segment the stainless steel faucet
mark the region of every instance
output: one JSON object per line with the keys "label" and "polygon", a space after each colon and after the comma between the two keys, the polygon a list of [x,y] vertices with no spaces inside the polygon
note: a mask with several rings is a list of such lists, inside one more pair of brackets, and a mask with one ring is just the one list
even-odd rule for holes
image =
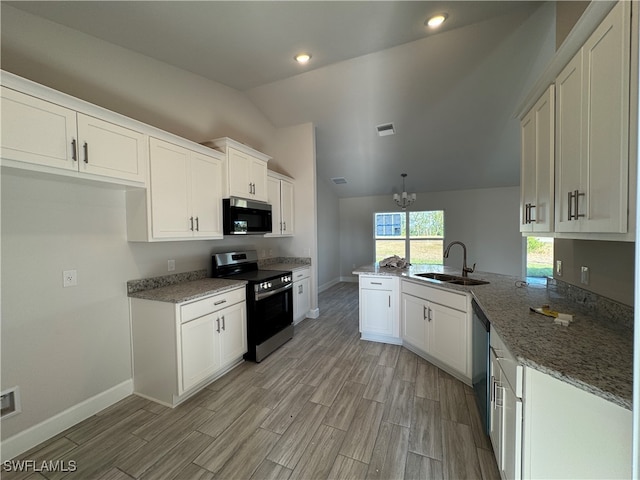
{"label": "stainless steel faucet", "polygon": [[476,264],[474,263],[472,268],[467,267],[467,259],[466,248],[465,244],[459,241],[453,241],[448,244],[444,252],[444,258],[448,258],[451,247],[456,244],[460,245],[463,249],[463,258],[462,277],[468,277],[468,273],[474,272]]}

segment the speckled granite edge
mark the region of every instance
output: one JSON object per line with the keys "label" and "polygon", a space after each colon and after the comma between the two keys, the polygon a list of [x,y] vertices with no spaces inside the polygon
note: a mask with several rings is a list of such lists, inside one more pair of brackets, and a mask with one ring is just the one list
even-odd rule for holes
{"label": "speckled granite edge", "polygon": [[258,267],[263,268],[275,264],[284,264],[307,265],[311,265],[311,257],[272,257],[258,260]]}
{"label": "speckled granite edge", "polygon": [[615,322],[624,327],[629,328],[633,328],[634,322],[634,308],[616,301],[555,278],[547,278],[547,288],[557,291],[561,295],[591,311],[607,321]]}
{"label": "speckled granite edge", "polygon": [[130,294],[146,290],[154,289],[180,283],[203,279],[207,277],[207,269],[189,272],[173,274],[137,280],[131,280],[127,282],[127,293]]}

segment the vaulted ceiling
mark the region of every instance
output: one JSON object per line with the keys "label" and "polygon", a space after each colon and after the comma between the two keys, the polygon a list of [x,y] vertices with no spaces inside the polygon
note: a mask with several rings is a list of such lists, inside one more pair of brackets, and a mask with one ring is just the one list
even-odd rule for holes
{"label": "vaulted ceiling", "polygon": [[[328,1],[254,2],[180,1],[140,2],[29,1],[9,3],[15,7],[208,78],[244,92],[278,128],[312,121],[316,126],[317,166],[319,182],[343,176],[348,183],[331,186],[339,197],[390,194],[401,187],[400,173],[407,172],[407,189],[417,192],[518,185],[520,137],[515,109],[553,53],[555,20],[552,6],[543,2],[503,1]],[[442,28],[433,32],[424,26],[425,18],[440,11],[449,14]],[[378,137],[376,125],[393,122],[396,135]],[[292,57],[303,50],[313,55],[307,66],[296,65]]]}

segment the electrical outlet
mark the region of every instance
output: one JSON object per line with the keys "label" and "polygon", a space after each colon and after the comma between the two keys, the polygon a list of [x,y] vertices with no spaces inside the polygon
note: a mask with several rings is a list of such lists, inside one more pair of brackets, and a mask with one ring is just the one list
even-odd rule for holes
{"label": "electrical outlet", "polygon": [[70,287],[77,286],[77,271],[75,270],[66,270],[68,271],[63,271],[63,287],[65,288]]}
{"label": "electrical outlet", "polygon": [[562,260],[557,260],[556,263],[556,275],[558,276],[562,276]]}
{"label": "electrical outlet", "polygon": [[175,260],[171,259],[172,260],[168,260],[168,271],[175,271]]}
{"label": "electrical outlet", "polygon": [[585,266],[582,266],[581,269],[581,283],[587,285],[589,284],[589,267]]}

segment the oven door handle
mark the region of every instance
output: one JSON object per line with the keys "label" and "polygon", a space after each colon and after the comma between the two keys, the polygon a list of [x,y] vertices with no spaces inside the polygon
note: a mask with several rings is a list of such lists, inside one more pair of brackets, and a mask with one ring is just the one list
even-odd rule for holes
{"label": "oven door handle", "polygon": [[263,293],[260,293],[256,294],[256,301],[258,301],[267,298],[271,296],[282,292],[286,290],[291,290],[293,285],[290,283],[278,289],[271,291]]}

